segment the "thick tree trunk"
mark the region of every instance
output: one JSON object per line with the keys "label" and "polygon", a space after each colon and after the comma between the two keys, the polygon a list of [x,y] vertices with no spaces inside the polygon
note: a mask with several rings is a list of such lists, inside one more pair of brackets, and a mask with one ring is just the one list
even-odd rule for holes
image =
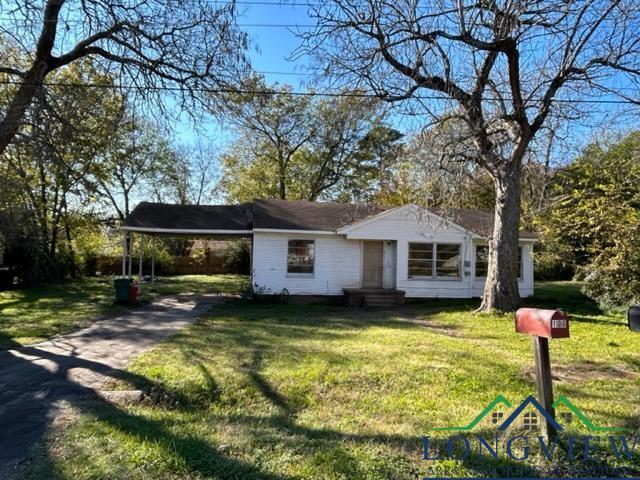
{"label": "thick tree trunk", "polygon": [[284,172],[279,173],[279,198],[283,200],[287,199],[286,198],[286,180]]}
{"label": "thick tree trunk", "polygon": [[59,13],[65,0],[47,0],[44,7],[43,23],[36,47],[34,61],[28,71],[22,76],[21,83],[18,89],[10,103],[5,116],[0,123],[0,158],[8,146],[12,142],[20,127],[27,109],[31,103],[38,89],[42,86],[45,76],[53,68],[50,63],[52,59],[51,55],[55,42]]}
{"label": "thick tree trunk", "polygon": [[488,312],[494,310],[509,312],[519,308],[520,300],[517,281],[520,211],[520,195],[521,183],[519,162],[508,162],[500,173],[494,176],[494,181],[496,193],[493,235],[489,240],[489,258],[488,270],[483,299],[480,311]]}
{"label": "thick tree trunk", "polygon": [[4,152],[8,145],[12,142],[20,127],[27,109],[31,103],[37,91],[41,87],[45,75],[47,71],[47,66],[43,61],[29,70],[23,80],[9,106],[6,114],[0,123],[0,157]]}

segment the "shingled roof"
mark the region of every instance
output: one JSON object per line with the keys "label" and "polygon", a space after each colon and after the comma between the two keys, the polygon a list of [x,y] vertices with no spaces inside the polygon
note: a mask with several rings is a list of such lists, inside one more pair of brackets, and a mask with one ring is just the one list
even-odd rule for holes
{"label": "shingled roof", "polygon": [[253,207],[254,229],[283,229],[329,231],[334,231],[340,228],[365,219],[383,212],[386,209],[370,204],[351,204],[331,202],[314,202],[302,200],[254,200]]}
{"label": "shingled roof", "polygon": [[125,220],[123,224],[124,229],[188,231],[207,231],[214,230],[247,231],[252,230],[252,204],[248,203],[237,205],[182,205],[146,202],[140,202]]}
{"label": "shingled roof", "polygon": [[[493,231],[494,217],[494,211],[479,209],[469,209],[431,208],[430,211],[459,225],[483,237],[489,237]],[[520,238],[529,238],[534,239],[538,236],[533,232],[524,230],[520,230],[519,234]]]}
{"label": "shingled roof", "polygon": [[[300,200],[292,200],[260,199],[253,202],[237,205],[178,205],[144,202],[140,203],[127,218],[123,225],[124,229],[141,231],[210,232],[220,231],[244,233],[257,229],[316,231],[335,231],[341,228],[377,215],[389,209],[371,204],[351,204],[331,202],[315,202]],[[467,209],[434,209],[429,210],[483,237],[489,236],[493,228],[493,212],[487,210]],[[520,238],[536,238],[535,233],[524,230],[520,232]]]}

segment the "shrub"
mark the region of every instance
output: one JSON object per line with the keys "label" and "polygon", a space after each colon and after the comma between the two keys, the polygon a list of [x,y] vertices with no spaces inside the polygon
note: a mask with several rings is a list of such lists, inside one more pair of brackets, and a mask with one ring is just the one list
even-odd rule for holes
{"label": "shrub", "polygon": [[540,243],[534,247],[534,275],[536,280],[550,281],[551,280],[569,280],[573,278],[575,273],[573,254],[568,246],[554,241],[552,239],[548,239],[543,235],[540,239]]}
{"label": "shrub", "polygon": [[250,245],[248,241],[244,240],[235,240],[230,242],[223,252],[223,269],[225,273],[249,274],[251,261],[250,258]]}
{"label": "shrub", "polygon": [[[553,239],[557,245],[564,245],[571,253],[576,266],[577,278],[585,282],[584,292],[606,307],[623,306],[640,300],[640,132],[633,132],[613,143],[588,146],[579,158],[563,169],[557,176],[556,198],[554,206],[544,220],[545,238]],[[563,249],[547,248],[554,254],[561,254]]]}
{"label": "shrub", "polygon": [[601,306],[609,308],[635,303],[640,303],[640,234],[637,230],[629,233],[628,238],[620,242],[613,248],[595,257],[590,263],[579,268],[576,276],[584,282],[583,293],[598,300]]}

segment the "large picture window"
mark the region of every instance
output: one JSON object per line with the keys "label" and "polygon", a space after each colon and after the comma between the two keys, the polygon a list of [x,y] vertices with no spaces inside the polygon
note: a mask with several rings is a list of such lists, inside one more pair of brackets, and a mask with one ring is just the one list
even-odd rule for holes
{"label": "large picture window", "polygon": [[[488,254],[489,250],[488,246],[484,245],[476,246],[475,271],[475,277],[486,277],[488,270]],[[522,268],[523,260],[522,247],[518,247],[518,260],[517,271],[518,279],[522,279]]]}
{"label": "large picture window", "polygon": [[421,277],[433,277],[433,244],[427,243],[409,243],[408,270],[408,274],[410,278]]}
{"label": "large picture window", "polygon": [[439,277],[458,278],[460,275],[460,244],[436,244],[436,276]]}
{"label": "large picture window", "polygon": [[314,274],[315,247],[314,240],[289,240],[288,243],[287,268],[287,273],[296,274]]}
{"label": "large picture window", "polygon": [[460,244],[454,244],[412,243],[409,243],[408,262],[408,278],[460,278]]}

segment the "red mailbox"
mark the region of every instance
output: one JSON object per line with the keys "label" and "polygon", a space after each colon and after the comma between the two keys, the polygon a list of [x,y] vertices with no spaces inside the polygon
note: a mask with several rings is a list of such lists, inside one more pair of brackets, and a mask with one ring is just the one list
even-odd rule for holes
{"label": "red mailbox", "polygon": [[515,318],[516,332],[532,335],[545,338],[569,338],[569,319],[567,315],[561,311],[557,310],[553,310],[529,308],[521,308],[516,313]]}

